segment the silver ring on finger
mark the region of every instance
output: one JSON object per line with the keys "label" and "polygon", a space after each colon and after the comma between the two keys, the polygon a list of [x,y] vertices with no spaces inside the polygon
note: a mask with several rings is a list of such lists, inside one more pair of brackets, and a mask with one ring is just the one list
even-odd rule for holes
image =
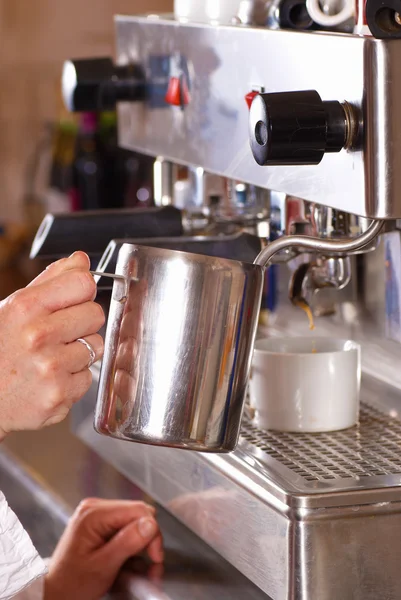
{"label": "silver ring on finger", "polygon": [[78,338],[76,341],[82,344],[86,347],[90,354],[90,357],[89,362],[87,368],[91,368],[96,361],[96,353],[92,345],[83,338]]}

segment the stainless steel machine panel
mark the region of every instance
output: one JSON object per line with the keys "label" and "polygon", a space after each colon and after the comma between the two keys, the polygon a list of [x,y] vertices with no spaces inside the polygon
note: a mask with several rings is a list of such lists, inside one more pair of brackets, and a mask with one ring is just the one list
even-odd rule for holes
{"label": "stainless steel machine panel", "polygon": [[201,454],[121,442],[97,435],[93,428],[93,411],[96,387],[84,402],[74,408],[74,429],[77,435],[104,458],[145,490],[275,600],[400,600],[399,566],[401,558],[401,423],[399,416],[401,398],[399,390],[365,377],[362,394],[363,402],[360,426],[344,432],[325,434],[290,434],[261,431],[244,421],[239,447],[234,453],[222,456]]}
{"label": "stainless steel machine panel", "polygon": [[[149,92],[147,100],[134,103],[122,103],[119,108],[120,144],[125,147],[155,156],[162,156],[177,163],[201,166],[207,171],[299,197],[358,215],[375,218],[401,218],[401,170],[399,166],[401,158],[401,114],[398,108],[401,102],[401,72],[399,68],[400,41],[384,41],[344,34],[295,32],[242,27],[215,27],[193,24],[184,24],[157,17],[116,17],[119,64],[136,62],[145,69]],[[285,166],[261,167],[257,165],[250,150],[248,135],[248,108],[244,97],[253,90],[263,88],[267,92],[316,90],[323,100],[349,102],[364,121],[359,148],[326,155],[318,166]],[[172,106],[164,100],[173,77],[185,80],[187,96],[180,106]]]}

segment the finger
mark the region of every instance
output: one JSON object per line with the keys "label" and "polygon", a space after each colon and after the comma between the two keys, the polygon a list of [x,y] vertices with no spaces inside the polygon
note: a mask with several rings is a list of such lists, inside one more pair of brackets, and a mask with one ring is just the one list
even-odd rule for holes
{"label": "finger", "polygon": [[70,411],[71,407],[63,405],[61,405],[54,414],[43,422],[41,426],[43,428],[52,426],[56,425],[60,423],[66,419]]}
{"label": "finger", "polygon": [[153,517],[156,513],[156,508],[153,506],[147,503],[139,501],[119,500],[113,500],[97,498],[85,498],[79,505],[74,513],[74,517],[81,516],[94,508],[99,509],[108,509],[117,511],[126,510],[131,510],[134,505],[141,510],[141,514],[147,512]]}
{"label": "finger", "polygon": [[48,411],[49,415],[42,425],[45,426],[54,425],[62,421],[68,414],[74,404],[81,399],[90,389],[92,382],[92,373],[88,368],[78,373],[70,375],[65,374],[64,378],[59,376],[53,380],[54,385],[48,389],[47,396],[45,392],[42,402],[47,402],[49,405]]}
{"label": "finger", "polygon": [[[91,356],[89,350],[80,342],[76,341],[62,346],[60,352],[52,359],[55,364],[54,369],[64,368],[68,373],[73,374],[78,373],[87,368],[91,360]],[[85,336],[85,340],[93,349],[96,357],[94,362],[96,362],[102,358],[104,350],[104,342],[102,337],[97,334]]]}
{"label": "finger", "polygon": [[[145,503],[139,502],[122,503],[117,506],[113,501],[104,505],[100,505],[90,510],[84,515],[85,521],[85,526],[90,528],[102,539],[107,541],[118,532],[134,521],[138,521],[142,518],[149,518],[149,508]],[[78,519],[77,526],[79,526],[80,519]],[[152,541],[148,540],[147,545]]]}
{"label": "finger", "polygon": [[23,291],[23,295],[27,304],[29,304],[31,310],[37,313],[44,310],[51,313],[73,306],[94,300],[97,290],[96,284],[89,270],[81,269],[72,269],[65,271],[51,279],[27,288]]}
{"label": "finger", "polygon": [[154,563],[158,564],[163,563],[164,559],[164,554],[163,539],[161,533],[153,539],[147,548],[147,553],[149,557]]}
{"label": "finger", "polygon": [[98,553],[102,556],[103,560],[107,560],[107,563],[112,565],[117,572],[129,558],[136,555],[146,549],[155,537],[159,535],[159,528],[157,522],[152,518],[146,517],[134,521],[128,524],[111,539]]}
{"label": "finger", "polygon": [[66,389],[64,395],[64,400],[63,404],[70,410],[74,404],[81,400],[89,390],[92,384],[92,373],[88,368],[77,373],[70,375],[68,384],[66,385]]}
{"label": "finger", "polygon": [[93,302],[87,302],[83,304],[70,307],[53,313],[47,318],[42,320],[40,324],[35,326],[35,330],[28,334],[31,338],[32,344],[38,348],[51,344],[67,344],[75,341],[79,338],[83,338],[97,333],[105,323],[105,316],[101,306]]}
{"label": "finger", "polygon": [[72,408],[73,404],[80,400],[90,389],[92,382],[92,375],[91,370],[87,369],[76,374],[65,376],[65,380],[62,384],[58,384],[50,393],[51,405],[49,409],[49,416],[42,424],[43,427],[54,425],[59,423],[65,419]]}
{"label": "finger", "polygon": [[90,260],[87,254],[79,251],[74,253],[70,257],[62,259],[50,265],[30,283],[28,287],[37,285],[45,282],[66,271],[76,269],[88,270],[90,267]]}

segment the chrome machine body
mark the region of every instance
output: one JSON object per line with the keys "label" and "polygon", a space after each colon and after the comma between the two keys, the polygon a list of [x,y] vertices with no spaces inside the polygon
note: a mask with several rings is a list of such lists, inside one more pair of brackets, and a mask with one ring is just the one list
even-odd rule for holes
{"label": "chrome machine body", "polygon": [[[187,165],[200,165],[206,171],[358,215],[373,218],[398,218],[401,213],[401,173],[399,167],[401,149],[398,144],[401,134],[401,117],[397,111],[401,98],[401,74],[399,70],[399,44],[355,35],[270,30],[265,28],[221,27],[179,23],[161,18],[116,17],[118,63],[125,64],[133,62],[143,66],[147,83],[150,87],[150,102],[122,103],[119,109],[120,143],[125,147]],[[249,150],[249,114],[245,98],[252,91],[263,89],[266,93],[316,90],[323,100],[346,102],[354,108],[357,130],[351,151],[344,150],[339,154],[326,154],[319,165],[275,166],[260,168]],[[190,100],[185,106],[169,106],[164,100],[171,76],[188,77]],[[298,67],[294,69],[294,48]]]}
{"label": "chrome machine body", "polygon": [[[264,244],[286,232],[294,233],[295,253],[288,253],[288,242],[276,259],[287,261],[302,252],[302,234],[331,238],[355,236],[366,230],[370,219],[401,219],[401,100],[400,41],[339,33],[288,31],[257,27],[179,23],[168,17],[116,17],[117,67],[106,65],[107,81],[99,87],[99,72],[88,77],[87,60],[77,70],[68,65],[64,75],[67,104],[76,109],[118,101],[120,145],[155,157],[156,199],[160,207],[174,202],[175,165],[188,166],[190,199],[185,218],[205,217],[203,235],[237,234],[226,225],[239,225],[248,233],[250,223]],[[204,454],[128,443],[97,435],[92,426],[99,372],[90,395],[74,411],[74,431],[87,444],[145,490],[215,549],[273,600],[398,600],[401,596],[401,381],[399,375],[399,346],[390,342],[370,344],[375,334],[351,311],[353,317],[319,323],[319,335],[347,335],[364,343],[364,375],[361,422],[357,428],[345,432],[315,435],[278,434],[255,429],[250,421],[244,420],[238,448],[229,455]],[[335,259],[325,243],[314,245],[315,252],[291,286],[294,295],[305,295],[305,287],[333,287],[336,293],[348,283],[353,267],[347,253]],[[378,289],[395,291],[398,303],[401,290],[400,235],[395,227],[378,251],[367,253],[367,275],[380,274],[371,287],[365,281],[366,300],[385,313],[389,306],[377,299]],[[269,335],[296,334],[301,331],[295,311],[284,307]],[[223,202],[215,206],[209,176],[224,178]],[[248,221],[237,197],[250,197],[257,190]],[[395,308],[389,321],[401,333],[401,325]],[[301,208],[290,215],[293,199],[302,198]],[[74,95],[79,77],[84,79],[82,96]],[[382,275],[388,262],[395,272],[386,280]],[[264,210],[260,202],[260,189],[269,195]],[[312,102],[314,115],[307,113]]]}

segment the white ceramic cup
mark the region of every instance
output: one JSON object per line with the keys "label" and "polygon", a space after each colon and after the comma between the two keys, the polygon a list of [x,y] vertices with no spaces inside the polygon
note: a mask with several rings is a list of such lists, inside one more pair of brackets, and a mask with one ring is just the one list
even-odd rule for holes
{"label": "white ceramic cup", "polygon": [[175,0],[174,9],[176,19],[192,22],[197,22],[221,24],[231,24],[232,20],[237,14],[240,3],[240,0]]}
{"label": "white ceramic cup", "polygon": [[324,432],[341,430],[353,427],[359,420],[361,365],[361,347],[352,341],[309,337],[284,339],[274,338],[259,340],[255,345],[249,391],[250,395],[250,403],[255,412],[255,424],[262,429],[291,432]]}

